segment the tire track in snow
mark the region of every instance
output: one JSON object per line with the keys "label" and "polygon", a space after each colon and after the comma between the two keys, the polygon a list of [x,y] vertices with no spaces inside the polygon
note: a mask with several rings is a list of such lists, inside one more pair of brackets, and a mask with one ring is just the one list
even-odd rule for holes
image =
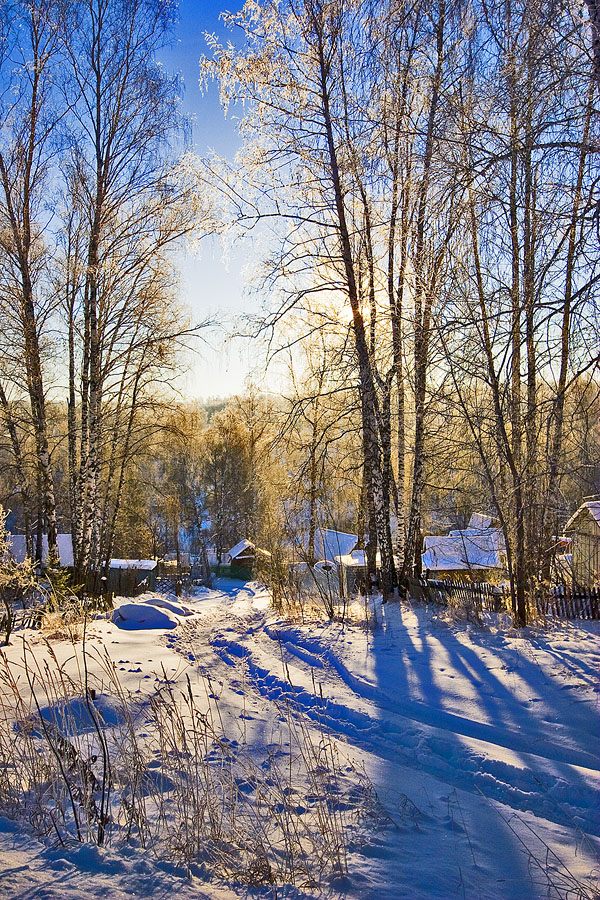
{"label": "tire track in snow", "polygon": [[291,654],[315,667],[323,668],[327,663],[335,670],[346,686],[361,698],[375,702],[380,708],[420,723],[491,744],[516,752],[538,756],[547,760],[590,769],[600,773],[600,757],[585,750],[565,747],[528,734],[477,721],[415,701],[398,701],[376,686],[354,674],[330,648],[321,644],[317,639],[301,636],[297,632],[266,625],[263,630],[271,639],[279,642]]}
{"label": "tire track in snow", "polygon": [[[377,718],[332,699],[318,697],[303,686],[293,684],[258,663],[249,649],[238,641],[219,635],[212,636],[210,643],[214,651],[228,666],[236,668],[243,659],[246,665],[249,679],[261,696],[271,702],[286,704],[296,708],[314,722],[372,753],[397,764],[424,771],[454,786],[474,792],[481,791],[485,796],[518,810],[532,813],[561,825],[571,827],[575,824],[588,834],[600,836],[600,824],[595,820],[599,797],[593,788],[581,781],[576,785],[548,772],[536,773],[533,768],[517,766],[489,756],[452,738],[456,733],[424,722],[421,729],[405,724],[408,717],[385,708],[386,718]],[[529,751],[527,755],[535,760],[536,755]],[[326,668],[322,660],[319,668]]]}

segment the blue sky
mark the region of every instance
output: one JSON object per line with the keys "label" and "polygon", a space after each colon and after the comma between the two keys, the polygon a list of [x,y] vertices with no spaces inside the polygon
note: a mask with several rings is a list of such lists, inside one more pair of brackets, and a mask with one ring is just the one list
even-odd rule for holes
{"label": "blue sky", "polygon": [[[249,343],[238,340],[222,342],[236,315],[248,311],[250,301],[244,291],[244,280],[241,271],[245,261],[242,251],[230,257],[227,265],[223,261],[219,241],[209,238],[203,240],[197,254],[185,253],[180,256],[181,299],[197,321],[216,315],[223,319],[224,327],[210,336],[211,348],[199,343],[199,354],[192,357],[189,375],[182,380],[182,389],[188,395],[198,397],[225,396],[242,390],[245,379],[257,362],[258,348]],[[224,38],[235,39],[235,35],[224,27],[219,17],[222,10],[237,11],[242,5],[241,0],[232,4],[225,1],[214,3],[203,0],[180,0],[178,25],[175,34],[175,44],[160,54],[160,60],[168,70],[182,74],[185,87],[183,109],[192,119],[192,148],[200,157],[212,150],[229,158],[233,158],[239,143],[234,119],[226,119],[219,102],[217,84],[211,85],[204,96],[199,89],[199,59],[206,51],[205,32],[216,33]]]}

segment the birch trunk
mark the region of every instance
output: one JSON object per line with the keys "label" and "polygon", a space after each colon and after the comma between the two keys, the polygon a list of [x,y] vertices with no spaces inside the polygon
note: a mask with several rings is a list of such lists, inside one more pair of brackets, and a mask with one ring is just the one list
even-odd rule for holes
{"label": "birch trunk", "polygon": [[31,528],[30,498],[28,489],[21,444],[9,401],[2,383],[0,383],[0,403],[2,407],[4,420],[8,433],[13,456],[17,482],[21,498],[25,539],[27,556],[33,560],[33,540]]}
{"label": "birch trunk", "polygon": [[363,316],[360,307],[352,250],[344,203],[344,198],[333,130],[328,87],[329,67],[326,58],[323,32],[318,22],[313,19],[319,63],[322,112],[326,135],[327,155],[334,196],[336,218],[347,293],[352,312],[352,326],[358,363],[365,464],[371,479],[378,541],[381,554],[381,589],[385,599],[392,594],[394,586],[394,567],[392,549],[389,539],[389,510],[386,506],[381,468],[379,434],[376,413],[377,395]]}
{"label": "birch trunk", "polygon": [[422,505],[425,469],[425,422],[427,377],[433,296],[431,286],[427,286],[425,251],[425,228],[429,194],[429,184],[433,151],[435,121],[440,95],[444,65],[445,17],[445,0],[441,0],[436,28],[436,62],[432,85],[428,115],[422,174],[418,191],[416,235],[414,264],[415,274],[414,348],[415,392],[415,431],[411,505],[402,575],[405,579],[410,573],[410,567],[414,565],[419,573],[421,560],[418,551],[419,536],[422,532]]}

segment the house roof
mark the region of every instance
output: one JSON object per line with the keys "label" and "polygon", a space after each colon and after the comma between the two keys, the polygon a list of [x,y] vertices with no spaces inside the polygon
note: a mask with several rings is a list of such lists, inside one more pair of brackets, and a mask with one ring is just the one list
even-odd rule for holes
{"label": "house roof", "polygon": [[[367,564],[366,554],[364,550],[355,549],[349,554],[336,556],[335,561],[340,565],[351,568],[352,567],[365,567]],[[376,552],[376,566],[381,566],[381,555],[379,551]]]}
{"label": "house roof", "polygon": [[231,548],[228,552],[231,559],[234,559],[250,551],[254,552],[255,546],[252,542],[247,539],[243,539]]}
{"label": "house roof", "polygon": [[566,532],[572,529],[577,523],[581,516],[589,513],[596,523],[600,526],[600,500],[593,500],[583,503],[566,524],[564,530]]}
{"label": "house roof", "polygon": [[[58,534],[57,539],[60,564],[66,567],[72,567],[74,563],[73,555],[72,538],[72,534]],[[25,535],[15,534],[8,533],[6,537],[9,551],[17,562],[23,562],[27,556]],[[42,540],[42,561],[46,563],[48,556],[48,540],[47,535],[43,535]]]}
{"label": "house roof", "polygon": [[358,535],[346,533],[329,529],[318,529],[315,535],[315,555],[317,559],[325,559],[333,561],[338,556],[343,556],[350,555],[355,548],[358,542]]}
{"label": "house roof", "polygon": [[497,568],[505,568],[502,556],[504,549],[504,541],[500,529],[485,529],[479,530],[471,528],[460,531],[454,531],[444,536],[427,536],[424,540],[424,552],[422,556],[422,565],[424,569],[449,571],[458,570]]}
{"label": "house roof", "polygon": [[150,559],[127,559],[115,558],[110,560],[110,569],[129,569],[152,570],[156,567],[157,563],[156,560]]}
{"label": "house roof", "polygon": [[473,513],[470,518],[468,525],[468,529],[487,529],[491,527],[492,518],[486,514],[478,513]]}

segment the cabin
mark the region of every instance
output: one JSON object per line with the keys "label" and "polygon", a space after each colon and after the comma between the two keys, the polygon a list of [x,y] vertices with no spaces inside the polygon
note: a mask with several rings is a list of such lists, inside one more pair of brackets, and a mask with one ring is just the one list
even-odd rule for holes
{"label": "cabin", "polygon": [[231,548],[228,553],[232,567],[239,567],[252,569],[256,561],[256,548],[254,544],[247,539],[243,539]]}
{"label": "cabin", "polygon": [[156,560],[150,559],[143,560],[112,558],[110,562],[106,587],[108,591],[118,595],[131,596],[144,590],[153,591],[156,586],[156,570],[157,564]]}
{"label": "cabin", "polygon": [[600,499],[585,501],[569,520],[564,529],[565,535],[572,539],[571,553],[572,557],[572,574],[574,585],[582,587],[591,587],[600,584]]}
{"label": "cabin", "polygon": [[[74,564],[72,537],[71,533],[62,533],[57,535],[57,540],[59,555],[59,561],[61,566],[67,568],[72,568]],[[7,533],[6,537],[8,548],[11,554],[17,563],[21,563],[25,561],[27,554],[26,540],[24,535]],[[42,535],[42,565],[46,565],[48,558],[48,540],[47,535]]]}
{"label": "cabin", "polygon": [[[157,564],[155,560],[124,559],[111,559],[108,574],[105,581],[101,573],[90,573],[89,580],[86,580],[87,588],[96,591],[106,591],[127,596],[136,594],[145,589],[154,591],[156,583],[156,568]],[[58,534],[57,539],[60,566],[69,569],[73,569],[74,561],[72,535],[68,534]],[[27,555],[25,535],[7,534],[7,542],[10,553],[17,562],[23,562]],[[48,542],[47,535],[43,535],[42,544],[42,564],[46,564],[48,557]]]}
{"label": "cabin", "polygon": [[270,553],[257,547],[249,539],[243,539],[228,551],[228,555],[230,560],[230,572],[232,578],[240,578],[246,580],[251,579],[258,559],[266,560],[272,557]]}
{"label": "cabin", "polygon": [[[348,554],[336,556],[336,561],[339,567],[340,573],[340,583],[342,592],[345,596],[349,596],[357,594],[367,594],[371,586],[368,579],[368,570],[365,550],[360,549],[354,549]],[[376,568],[379,569],[381,562],[381,558],[379,550],[376,555]]]}

